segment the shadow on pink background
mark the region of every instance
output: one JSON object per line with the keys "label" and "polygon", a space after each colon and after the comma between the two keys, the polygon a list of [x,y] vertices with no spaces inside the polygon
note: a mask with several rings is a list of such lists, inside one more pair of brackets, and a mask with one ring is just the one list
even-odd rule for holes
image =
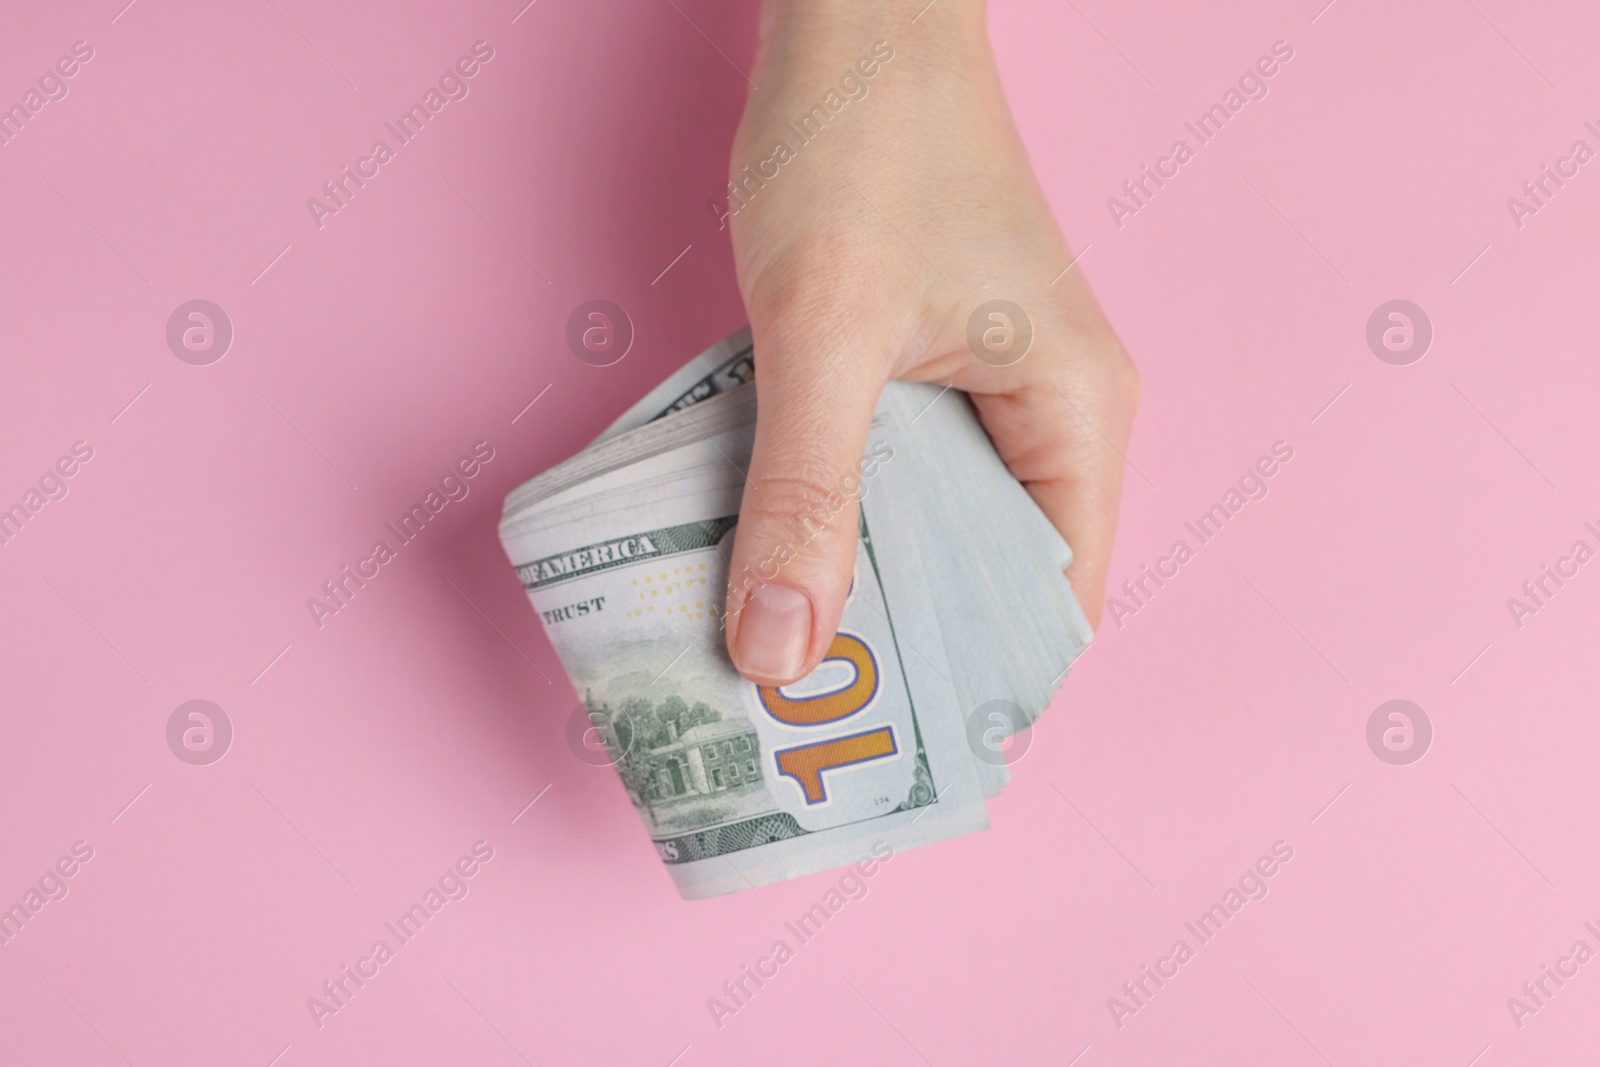
{"label": "shadow on pink background", "polygon": [[[1600,952],[1594,751],[1600,564],[1587,564],[1518,620],[1506,603],[1600,524],[1593,292],[1600,162],[1586,165],[1519,226],[1505,202],[1600,124],[1593,9],[1491,0],[1185,5],[996,3],[991,30],[1018,123],[1065,232],[1145,378],[1111,585],[1138,578],[1277,441],[1294,459],[1135,614],[1117,613],[1057,700],[983,834],[900,856],[720,1028],[706,1007],[838,879],[824,874],[694,906],[679,901],[610,771],[574,759],[564,737],[575,699],[495,540],[502,494],[579,447],[661,376],[744,321],[714,213],[753,48],[754,6],[713,0],[408,3],[355,11],[281,0],[105,2],[9,12],[0,42],[0,105],[15,102],[81,40],[93,55],[0,151],[0,324],[9,375],[0,397],[0,508],[19,503],[78,441],[93,454],[0,550],[5,741],[0,747],[0,905],[45,885],[53,895],[0,950],[0,1060],[7,1064],[672,1063],[1574,1064],[1595,1041],[1600,964],[1570,956],[1576,941]],[[470,490],[319,630],[305,605],[480,440],[494,451]],[[1254,101],[1119,228],[1106,205],[1279,40],[1295,53]],[[478,41],[493,51],[456,99],[320,227],[306,206]],[[320,1025],[307,1006],[480,841],[466,888]],[[598,296],[627,307],[639,337],[626,361],[602,370],[576,361],[561,340],[571,309]],[[225,357],[196,367],[167,347],[168,316],[193,298],[216,302],[235,330]],[[1421,361],[1392,366],[1367,347],[1368,316],[1394,298],[1421,306],[1434,335]],[[185,764],[167,744],[173,709],[198,698],[223,708],[234,734],[220,762]],[[1368,718],[1389,699],[1414,701],[1432,726],[1425,757],[1395,766],[1368,747]],[[1204,944],[1187,930],[1277,843],[1293,856]]]}

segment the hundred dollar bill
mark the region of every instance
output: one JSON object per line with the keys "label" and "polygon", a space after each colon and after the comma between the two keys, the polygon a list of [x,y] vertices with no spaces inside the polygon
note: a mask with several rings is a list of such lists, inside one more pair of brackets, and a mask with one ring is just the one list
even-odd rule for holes
{"label": "hundred dollar bill", "polygon": [[966,740],[911,521],[874,505],[897,476],[893,419],[876,425],[860,475],[848,485],[864,502],[854,584],[838,633],[821,668],[794,687],[764,687],[744,680],[728,661],[720,620],[731,542],[753,438],[754,399],[748,389],[707,404],[722,410],[696,413],[703,432],[647,462],[627,464],[552,493],[502,520],[502,540],[559,656],[608,746],[623,783],[680,892],[687,898],[710,896],[854,862],[879,840],[901,850],[987,827],[980,782]]}
{"label": "hundred dollar bill", "polygon": [[750,327],[746,326],[704,351],[654,388],[614,422],[597,440],[607,439],[751,382],[754,377],[754,358]]}
{"label": "hundred dollar bill", "polygon": [[[814,514],[805,523],[846,521],[846,497],[861,500],[855,580],[838,634],[824,664],[794,687],[762,687],[741,679],[726,656],[721,618],[731,545],[753,440],[755,356],[747,327],[701,354],[640,400],[587,449],[508,495],[501,540],[659,853],[684,897],[715,895],[848,863],[880,839],[901,850],[985,827],[984,798],[998,794],[1010,774],[1000,745],[1036,720],[1093,635],[1063,575],[1071,550],[1000,461],[962,394],[935,386],[891,383],[878,406],[861,469],[840,482],[838,508]],[[766,557],[779,562],[809,539],[804,524]]]}

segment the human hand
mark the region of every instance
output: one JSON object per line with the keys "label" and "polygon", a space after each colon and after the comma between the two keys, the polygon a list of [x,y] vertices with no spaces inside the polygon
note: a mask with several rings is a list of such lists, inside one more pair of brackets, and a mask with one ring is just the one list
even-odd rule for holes
{"label": "human hand", "polygon": [[[726,620],[729,653],[742,675],[761,684],[791,684],[818,666],[837,629],[852,576],[857,539],[857,500],[837,509],[840,485],[858,474],[874,405],[889,379],[947,383],[969,394],[1000,456],[1067,540],[1076,556],[1066,575],[1091,622],[1097,624],[1114,533],[1126,445],[1137,401],[1138,375],[1102,315],[1056,224],[1015,131],[991,55],[980,0],[938,0],[918,16],[923,0],[766,0],[751,94],[732,149],[728,224],[758,360],[756,437],[731,562]],[[1013,365],[978,359],[968,341],[968,322],[981,303],[1005,299],[1023,308],[1033,327],[1032,347]],[[791,533],[819,509],[833,518],[800,546]],[[775,546],[788,544],[777,575],[770,575]]]}

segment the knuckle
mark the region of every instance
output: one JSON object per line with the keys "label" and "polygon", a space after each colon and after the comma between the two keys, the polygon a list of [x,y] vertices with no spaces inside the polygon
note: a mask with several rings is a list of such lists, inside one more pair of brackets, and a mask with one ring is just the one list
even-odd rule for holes
{"label": "knuckle", "polygon": [[885,276],[881,263],[858,248],[839,248],[834,240],[809,240],[783,253],[747,282],[744,288],[751,319],[764,350],[804,351],[819,359],[834,354],[854,360],[885,348],[887,339],[907,332],[907,321],[916,305],[913,293],[899,280]]}
{"label": "knuckle", "polygon": [[1107,326],[1090,332],[1083,338],[1082,347],[1071,360],[1079,366],[1085,387],[1107,404],[1128,412],[1136,410],[1142,387],[1141,375],[1136,365],[1116,335]]}
{"label": "knuckle", "polygon": [[754,519],[753,528],[792,528],[817,532],[836,524],[852,498],[844,486],[848,479],[844,473],[832,471],[818,462],[782,474],[763,477],[753,484],[754,493],[748,493],[741,514],[744,519]]}
{"label": "knuckle", "polygon": [[1113,392],[1129,409],[1137,408],[1142,390],[1142,376],[1137,366],[1118,342],[1109,369],[1109,376]]}

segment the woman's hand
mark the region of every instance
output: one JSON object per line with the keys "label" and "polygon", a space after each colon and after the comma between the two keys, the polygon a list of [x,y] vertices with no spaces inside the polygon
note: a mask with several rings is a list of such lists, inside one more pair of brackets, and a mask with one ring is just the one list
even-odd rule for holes
{"label": "woman's hand", "polygon": [[[751,94],[733,148],[728,223],[758,361],[759,421],[730,570],[726,639],[734,663],[744,676],[763,685],[793,683],[817,666],[837,630],[853,570],[858,525],[855,501],[835,513],[823,503],[858,475],[870,419],[882,387],[892,378],[938,382],[968,392],[999,454],[1071,545],[1076,557],[1067,574],[1091,622],[1098,620],[1117,516],[1125,449],[1138,397],[1138,375],[1103,316],[1054,221],[1011,120],[988,44],[981,2],[938,0],[917,17],[924,0],[767,0]],[[1010,366],[1005,330],[1022,326],[1015,315],[977,318],[976,336],[989,329],[990,347],[969,345],[969,318],[994,299],[1020,307],[1034,332],[1025,356]],[[802,546],[791,532],[819,511],[834,517]],[[781,544],[794,553],[772,578],[772,559]]]}

